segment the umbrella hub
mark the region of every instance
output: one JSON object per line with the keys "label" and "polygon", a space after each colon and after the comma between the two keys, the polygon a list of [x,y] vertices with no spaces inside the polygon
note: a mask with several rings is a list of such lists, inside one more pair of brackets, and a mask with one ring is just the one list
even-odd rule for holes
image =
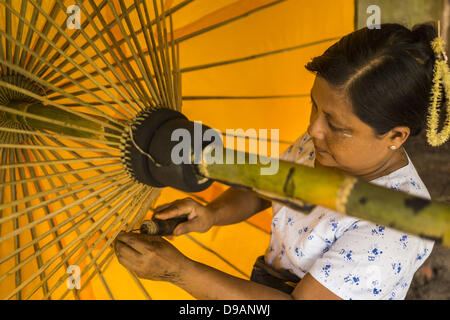
{"label": "umbrella hub", "polygon": [[[172,133],[178,129],[184,129],[194,135],[194,123],[190,121],[181,113],[172,109],[164,108],[155,108],[151,107],[138,113],[127,128],[123,132],[121,140],[121,160],[125,167],[127,172],[132,178],[138,182],[155,187],[163,187],[170,186],[183,191],[192,192],[198,192],[203,190],[210,186],[213,181],[198,174],[196,167],[189,163],[184,163],[178,164],[173,162],[172,155],[173,147],[179,143],[172,140]],[[193,155],[194,146],[192,144],[190,157]],[[206,147],[211,142],[203,143],[202,148]],[[210,128],[206,126],[203,126],[202,132]]]}
{"label": "umbrella hub", "polygon": [[[40,103],[40,101],[24,93],[12,88],[3,87],[0,91],[0,105],[1,105],[21,111],[26,110],[26,106],[32,104]],[[26,90],[36,95],[42,96],[46,95],[45,90],[35,82],[21,75],[5,75],[0,76],[0,80],[18,88]],[[0,111],[0,127],[17,130],[33,131],[32,127],[27,123],[24,117],[11,113],[3,111]],[[12,131],[8,132],[2,131],[0,134],[0,143],[11,144],[21,144],[27,141],[30,136],[29,134],[20,133]]]}

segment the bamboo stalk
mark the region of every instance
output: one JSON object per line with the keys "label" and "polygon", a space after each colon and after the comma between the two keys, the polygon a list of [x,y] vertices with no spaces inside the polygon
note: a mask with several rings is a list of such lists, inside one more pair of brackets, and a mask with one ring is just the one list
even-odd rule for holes
{"label": "bamboo stalk", "polygon": [[[394,191],[336,171],[325,168],[313,168],[282,160],[272,159],[279,162],[279,167],[275,174],[261,176],[261,168],[268,167],[263,163],[269,163],[269,158],[265,157],[256,164],[249,164],[250,154],[233,150],[224,149],[222,163],[214,163],[210,157],[212,150],[212,144],[203,150],[202,162],[197,165],[199,173],[205,177],[210,178],[229,185],[247,188],[251,189],[263,196],[283,202],[295,208],[312,206],[311,204],[323,206],[341,213],[357,217],[394,228],[408,233],[435,240],[446,246],[450,246],[450,205],[414,196],[404,192]],[[244,156],[245,164],[227,164],[227,153],[234,155],[234,159]]]}
{"label": "bamboo stalk", "polygon": [[[90,128],[83,127],[78,125],[50,118],[53,117],[46,113],[45,116],[36,115],[26,111],[22,111],[6,106],[0,105],[0,111],[4,111],[14,115],[22,116],[26,122],[35,125],[39,129],[45,130],[47,129],[54,130],[59,133],[85,137],[92,137],[98,139],[104,138],[113,140],[113,142],[117,142],[117,139],[121,136],[118,134],[114,134],[112,130],[110,133],[95,126],[94,124],[81,120],[77,122],[77,119],[73,119],[75,123],[80,123],[83,125],[90,125]],[[37,107],[31,111],[44,112],[45,108]],[[68,121],[72,121],[69,117]]]}
{"label": "bamboo stalk", "polygon": [[[0,86],[11,90],[19,92],[27,96],[43,102],[47,103],[52,106],[45,106],[45,110],[58,112],[63,115],[67,115],[71,114],[77,118],[80,118],[84,120],[88,120],[93,123],[116,131],[120,130],[126,126],[125,122],[118,119],[112,117],[88,104],[83,102],[72,95],[64,93],[66,94],[62,95],[67,98],[73,98],[74,101],[81,102],[75,106],[83,106],[101,115],[99,116],[91,115],[77,111],[72,110],[63,105],[57,103],[44,97],[42,97],[24,88],[19,87],[11,83],[0,80]],[[24,104],[24,102],[13,101],[9,103],[12,105],[18,105],[20,103]],[[15,70],[19,68],[13,66],[12,68]],[[40,104],[38,103],[28,103],[29,105],[34,104]],[[32,75],[31,77],[35,79]],[[116,127],[119,126],[120,128]]]}

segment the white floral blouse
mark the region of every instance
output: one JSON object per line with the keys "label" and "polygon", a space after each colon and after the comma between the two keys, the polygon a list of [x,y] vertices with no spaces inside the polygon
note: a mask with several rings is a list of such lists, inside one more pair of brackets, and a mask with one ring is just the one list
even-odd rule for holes
{"label": "white floral blouse", "polygon": [[[380,225],[349,216],[345,216],[335,211],[317,205],[309,214],[294,210],[274,201],[273,206],[274,215],[271,228],[271,241],[265,255],[265,262],[277,269],[287,269],[301,278],[307,273],[335,294],[344,299],[404,299],[414,274],[430,254],[435,242],[414,236]],[[409,164],[389,174],[370,181],[370,183],[394,189],[425,198],[432,199],[408,155]],[[314,167],[314,146],[311,138],[306,132],[281,155],[281,159]]]}

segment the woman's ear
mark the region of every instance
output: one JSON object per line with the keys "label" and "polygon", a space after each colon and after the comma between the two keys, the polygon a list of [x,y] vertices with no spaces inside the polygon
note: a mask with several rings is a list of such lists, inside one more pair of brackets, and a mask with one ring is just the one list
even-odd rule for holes
{"label": "woman's ear", "polygon": [[389,135],[389,146],[393,145],[396,146],[396,149],[400,148],[410,135],[410,131],[409,127],[403,126],[392,128]]}

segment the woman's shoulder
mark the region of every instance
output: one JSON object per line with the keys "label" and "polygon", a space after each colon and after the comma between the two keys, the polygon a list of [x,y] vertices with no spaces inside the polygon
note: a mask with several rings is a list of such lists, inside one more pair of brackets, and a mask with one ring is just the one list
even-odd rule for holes
{"label": "woman's shoulder", "polygon": [[408,160],[408,164],[405,166],[389,174],[370,181],[370,182],[375,184],[381,186],[395,190],[402,191],[410,194],[416,196],[428,199],[432,199],[431,198],[430,194],[424,183],[418,173],[406,150],[404,150],[407,156]]}
{"label": "woman's shoulder", "polygon": [[280,159],[297,163],[310,166],[314,166],[314,146],[312,141],[312,137],[306,132],[301,135],[280,155]]}

